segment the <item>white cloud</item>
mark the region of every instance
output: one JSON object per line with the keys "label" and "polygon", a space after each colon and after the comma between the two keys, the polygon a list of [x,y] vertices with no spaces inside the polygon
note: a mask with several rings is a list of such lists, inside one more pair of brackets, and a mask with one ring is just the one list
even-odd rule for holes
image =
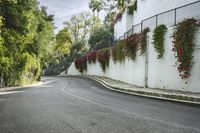
{"label": "white cloud", "polygon": [[54,17],[55,24],[57,28],[56,32],[57,31],[63,28],[63,22],[69,19],[72,15],[77,14],[84,11],[89,11],[88,4],[89,0],[38,0],[40,1],[40,5],[48,7],[47,8],[48,15],[49,14],[53,14],[54,16]]}

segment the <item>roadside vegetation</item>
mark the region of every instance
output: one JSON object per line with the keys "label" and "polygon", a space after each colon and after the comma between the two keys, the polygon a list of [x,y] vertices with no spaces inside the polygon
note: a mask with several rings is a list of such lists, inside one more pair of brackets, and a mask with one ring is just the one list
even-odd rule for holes
{"label": "roadside vegetation", "polygon": [[30,0],[26,1],[22,0],[0,0],[0,33],[1,31],[0,40],[0,86],[11,86],[16,85],[27,84],[36,81],[40,79],[42,73],[42,69],[46,68],[46,63],[51,57],[51,50],[52,45],[51,44],[53,37],[53,32],[54,28],[53,21],[53,15],[47,15],[46,8],[44,7],[39,7],[37,0]]}

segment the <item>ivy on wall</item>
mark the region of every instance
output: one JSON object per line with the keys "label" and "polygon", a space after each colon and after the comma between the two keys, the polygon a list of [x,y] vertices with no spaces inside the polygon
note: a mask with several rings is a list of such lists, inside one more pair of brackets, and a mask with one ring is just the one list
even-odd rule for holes
{"label": "ivy on wall", "polygon": [[87,56],[84,56],[75,60],[75,66],[77,70],[79,70],[80,73],[84,73],[82,72],[87,71]]}
{"label": "ivy on wall", "polygon": [[142,54],[146,53],[147,45],[147,33],[150,31],[149,28],[146,28],[142,31],[141,36],[141,43],[140,47],[141,51],[141,55],[144,55]]}
{"label": "ivy on wall", "polygon": [[87,59],[89,64],[93,63],[94,65],[96,62],[96,57],[97,59],[96,55],[97,57],[97,51],[93,51],[87,54]]}
{"label": "ivy on wall", "polygon": [[192,18],[193,19],[186,19],[183,21],[177,24],[175,28],[174,27],[174,32],[172,36],[173,40],[173,47],[172,51],[176,53],[174,54],[177,59],[178,65],[178,70],[180,74],[179,76],[183,79],[185,79],[189,78],[191,72],[190,72],[193,65],[193,55],[195,48],[194,37],[195,39],[195,34],[197,30],[198,25],[196,20]]}
{"label": "ivy on wall", "polygon": [[153,45],[157,53],[158,53],[157,58],[158,59],[162,58],[165,50],[164,49],[164,36],[167,30],[167,28],[163,23],[162,25],[158,25],[154,30],[153,35]]}
{"label": "ivy on wall", "polygon": [[[149,32],[149,28],[145,28],[142,33],[136,33],[128,37],[127,39],[123,40],[117,42],[115,46],[110,49],[111,48],[106,48],[88,53],[87,55],[77,59],[75,62],[76,67],[80,72],[87,71],[87,60],[89,64],[92,63],[96,63],[96,59],[99,62],[103,72],[105,72],[107,67],[109,66],[110,57],[112,52],[112,58],[114,63],[118,62],[121,63],[127,58],[134,60],[136,59],[137,52],[140,47],[141,53],[141,55],[145,53],[146,52],[147,44],[147,33]],[[194,42],[195,34],[197,30],[200,25],[199,21],[196,20],[192,18],[193,19],[187,19],[179,23],[175,26],[174,31],[172,36],[173,40],[173,47],[172,51],[173,51],[178,63],[178,70],[180,74],[179,76],[183,79],[189,78],[191,69],[193,65],[193,53],[195,49],[195,44]],[[160,25],[155,28],[155,29],[153,33],[153,42],[155,50],[158,52],[157,58],[159,59],[162,58],[164,51],[164,35],[167,31],[167,27],[164,25]]]}
{"label": "ivy on wall", "polygon": [[129,59],[135,60],[136,58],[138,47],[141,39],[141,35],[139,34],[134,34],[130,36],[124,41],[126,41],[125,46],[125,53],[126,57],[131,58]]}
{"label": "ivy on wall", "polygon": [[110,49],[109,48],[105,48],[97,51],[97,56],[98,62],[99,62],[103,72],[105,72],[107,67],[109,67],[110,53]]}
{"label": "ivy on wall", "polygon": [[122,40],[118,42],[117,43],[114,47],[113,46],[111,53],[112,51],[112,58],[114,63],[119,62],[120,63],[124,62],[125,58],[124,48],[125,44],[125,42],[126,41]]}

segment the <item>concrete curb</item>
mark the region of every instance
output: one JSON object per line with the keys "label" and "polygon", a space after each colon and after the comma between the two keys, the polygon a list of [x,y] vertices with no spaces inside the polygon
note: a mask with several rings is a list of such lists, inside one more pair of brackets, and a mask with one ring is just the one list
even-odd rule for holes
{"label": "concrete curb", "polygon": [[0,92],[8,91],[20,89],[24,88],[31,87],[43,84],[43,82],[41,81],[33,84],[20,86],[8,87],[0,88]]}
{"label": "concrete curb", "polygon": [[151,92],[139,91],[130,90],[122,88],[119,88],[109,84],[106,82],[98,78],[90,76],[82,75],[72,75],[74,76],[69,75],[66,77],[73,77],[88,78],[97,82],[101,84],[105,87],[113,91],[119,92],[123,93],[128,94],[139,96],[151,98],[163,100],[165,100],[169,101],[182,103],[196,105],[200,105],[200,97],[193,97],[185,95],[177,94],[171,94],[159,93]]}

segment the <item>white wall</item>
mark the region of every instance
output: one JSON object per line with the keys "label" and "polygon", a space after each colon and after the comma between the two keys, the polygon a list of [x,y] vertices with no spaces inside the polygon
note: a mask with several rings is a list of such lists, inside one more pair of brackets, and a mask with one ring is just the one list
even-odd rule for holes
{"label": "white wall", "polygon": [[147,18],[165,11],[173,9],[177,7],[178,7],[194,2],[198,0],[138,0],[137,10],[134,14],[133,20],[134,19],[133,23],[134,25],[140,23],[141,23],[141,21]]}
{"label": "white wall", "polygon": [[[132,15],[128,15],[128,13],[124,13],[121,21],[115,24],[114,29],[114,33],[115,39],[119,39],[120,36],[123,36],[126,31],[127,31],[134,25],[141,23],[141,21],[155,15],[181,6],[197,1],[198,0],[138,0],[137,5],[137,11],[135,11],[133,17]],[[178,9],[177,12],[177,21],[181,21],[185,18],[190,18],[192,17],[200,19],[200,11],[199,13],[200,6],[200,2],[194,5],[188,6],[182,9]],[[169,26],[174,24],[174,17],[175,12],[173,11],[172,11],[165,14],[159,15],[158,20],[158,24],[162,24],[169,25]],[[156,19],[155,17],[149,20],[145,21],[144,21],[143,25],[144,29],[146,27],[150,27],[148,28],[153,29],[156,25]],[[141,27],[140,25],[139,28]]]}
{"label": "white wall", "polygon": [[[198,32],[196,37],[196,41],[195,41],[198,45],[194,53],[194,61],[195,63],[192,69],[191,77],[187,80],[182,80],[179,76],[179,74],[177,70],[177,66],[175,64],[176,60],[172,51],[172,38],[170,37],[173,31],[172,27],[170,27],[167,32],[165,36],[165,51],[164,55],[162,59],[157,59],[156,57],[157,53],[156,53],[152,44],[152,32],[149,33],[149,40],[148,38],[149,45],[148,53],[149,52],[148,60],[149,58],[148,71],[148,86],[151,88],[156,88],[174,90],[179,90],[191,92],[200,92],[200,37],[200,29]],[[120,63],[114,64],[112,60],[110,60],[110,64],[108,69],[107,69],[106,73],[103,73],[98,63],[96,64],[88,65],[88,71],[83,74],[94,75],[96,75],[108,77],[125,82],[131,84],[143,87],[145,85],[144,81],[145,73],[145,57],[140,55],[140,51],[138,51],[138,55],[137,56],[136,61],[126,59],[125,63],[119,64]],[[68,71],[68,74],[77,75],[81,74],[76,70],[74,64],[72,64]],[[189,82],[186,85],[185,82]]]}
{"label": "white wall", "polygon": [[115,39],[119,39],[119,37],[123,36],[126,31],[126,16],[124,13],[120,22],[119,20],[115,25],[114,28],[114,35]]}

